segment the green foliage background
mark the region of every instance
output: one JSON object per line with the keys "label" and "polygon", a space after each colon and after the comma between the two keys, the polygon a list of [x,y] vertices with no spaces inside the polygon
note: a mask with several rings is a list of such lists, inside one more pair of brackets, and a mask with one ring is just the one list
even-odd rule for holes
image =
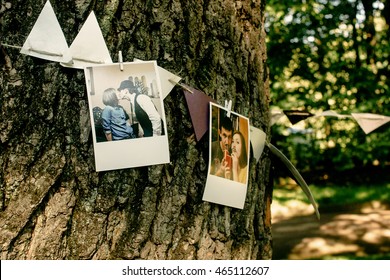
{"label": "green foliage background", "polygon": [[[296,109],[307,110],[312,113],[316,113],[327,110],[333,110],[340,114],[363,113],[372,113],[390,116],[389,67],[390,43],[389,45],[390,0],[268,0],[267,5],[267,18],[266,29],[268,37],[267,47],[271,87],[271,108],[283,110]],[[306,133],[293,133],[286,128],[292,124],[282,119],[272,126],[273,143],[285,153],[300,171],[317,170],[345,170],[375,165],[385,168],[389,166],[390,142],[390,134],[389,123],[366,135],[353,119],[340,119],[329,117],[307,119],[300,124]]]}

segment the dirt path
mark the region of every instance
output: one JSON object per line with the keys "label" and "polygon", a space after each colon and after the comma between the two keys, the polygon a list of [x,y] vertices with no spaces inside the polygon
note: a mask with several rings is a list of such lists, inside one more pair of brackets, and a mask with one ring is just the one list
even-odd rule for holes
{"label": "dirt path", "polygon": [[351,255],[357,257],[366,257],[370,255],[390,255],[390,211],[378,203],[370,203],[372,204],[333,212],[321,211],[321,220],[318,222],[310,206],[295,205],[287,207],[278,205],[272,205],[273,217],[273,259],[321,259],[326,256],[331,259],[343,255]]}

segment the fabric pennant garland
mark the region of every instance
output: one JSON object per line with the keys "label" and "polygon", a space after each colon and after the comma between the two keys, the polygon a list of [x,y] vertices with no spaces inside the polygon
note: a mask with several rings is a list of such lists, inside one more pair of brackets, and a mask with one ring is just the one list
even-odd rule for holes
{"label": "fabric pennant garland", "polygon": [[352,117],[354,118],[365,133],[368,134],[383,125],[390,121],[390,117],[382,115],[367,113],[351,113]]}
{"label": "fabric pennant garland", "polygon": [[212,102],[218,104],[215,100],[208,96],[203,92],[199,90],[193,88],[187,85],[184,86],[192,91],[192,93],[187,90],[183,87],[183,90],[187,104],[190,114],[191,119],[194,129],[197,141],[199,141],[209,129],[209,103]]}
{"label": "fabric pennant garland", "polygon": [[105,41],[98,23],[94,12],[91,12],[87,19],[74,40],[69,49],[69,54],[72,59],[72,61],[68,63],[61,63],[62,66],[73,68],[82,69],[89,66],[95,66],[101,64],[108,64],[113,63]]}
{"label": "fabric pennant garland", "polygon": [[20,52],[23,54],[32,56],[51,61],[60,62],[68,62],[71,60],[70,56],[66,54],[68,47],[65,37],[52,7],[49,1],[47,1],[24,44]]}
{"label": "fabric pennant garland", "polygon": [[312,116],[314,116],[313,114],[307,111],[299,110],[283,110],[283,112],[287,117],[289,120],[293,125]]}

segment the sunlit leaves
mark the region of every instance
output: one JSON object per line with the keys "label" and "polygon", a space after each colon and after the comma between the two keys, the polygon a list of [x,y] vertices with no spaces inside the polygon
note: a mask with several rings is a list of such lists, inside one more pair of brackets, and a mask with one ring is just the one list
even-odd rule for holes
{"label": "sunlit leaves", "polygon": [[[332,109],[340,113],[350,114],[352,112],[368,112],[386,115],[390,115],[389,60],[390,49],[389,28],[384,12],[389,9],[387,0],[372,0],[370,6],[364,6],[362,0],[315,0],[299,1],[295,0],[285,1],[269,0],[267,4],[268,62],[270,73],[272,105],[282,109],[310,109],[317,111]],[[382,165],[384,156],[390,157],[389,149],[381,151],[381,157],[378,149],[383,148],[381,143],[390,137],[389,129],[383,129],[374,133],[378,134],[375,141],[364,142],[374,136],[364,134],[352,120],[341,121],[337,120],[323,120],[312,123],[307,121],[304,127],[314,127],[325,139],[319,138],[317,134],[310,139],[313,143],[313,157],[326,154],[330,149],[335,152],[335,161],[344,162],[346,166],[351,166],[351,162],[365,162],[374,155],[381,158]],[[290,153],[298,153],[297,144],[293,140],[288,145]],[[357,149],[353,153],[354,160],[348,159],[348,149]],[[275,138],[281,142],[288,140]],[[303,155],[293,155],[297,159]],[[324,152],[318,153],[316,149]]]}

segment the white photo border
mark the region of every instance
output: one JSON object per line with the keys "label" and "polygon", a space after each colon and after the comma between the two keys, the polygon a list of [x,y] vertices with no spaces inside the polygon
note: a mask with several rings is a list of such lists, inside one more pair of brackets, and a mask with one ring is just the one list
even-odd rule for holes
{"label": "white photo border", "polygon": [[[169,147],[165,114],[162,96],[161,83],[156,61],[138,61],[131,62],[107,64],[89,67],[84,68],[88,98],[94,149],[96,172],[103,171],[130,168],[168,163],[170,162]],[[156,80],[156,85],[159,95],[156,102],[159,107],[159,112],[163,122],[165,135],[150,137],[138,138],[125,140],[106,142],[97,142],[93,114],[93,108],[98,105],[92,99],[100,98],[103,91],[107,88],[119,88],[120,82],[127,79],[130,76],[140,76],[144,74],[153,75]],[[119,68],[123,64],[123,71]]]}
{"label": "white photo border", "polygon": [[246,197],[248,181],[249,177],[249,168],[250,146],[249,142],[250,134],[249,119],[236,113],[231,112],[235,117],[240,118],[246,122],[247,130],[246,142],[247,152],[247,167],[246,182],[242,183],[216,176],[211,174],[212,152],[212,148],[213,118],[213,107],[216,107],[220,110],[227,110],[224,108],[214,103],[210,102],[209,137],[209,163],[208,174],[206,182],[205,189],[203,195],[203,200],[206,201],[219,204],[236,208],[243,209],[244,207]]}

